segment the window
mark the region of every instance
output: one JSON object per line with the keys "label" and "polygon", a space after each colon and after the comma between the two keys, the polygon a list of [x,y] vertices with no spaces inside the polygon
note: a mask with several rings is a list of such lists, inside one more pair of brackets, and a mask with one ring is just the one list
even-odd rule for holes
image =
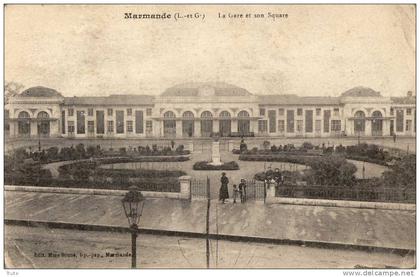
{"label": "window", "polygon": [[66,133],[65,126],[65,113],[64,109],[61,113],[61,128],[62,134],[65,134]]}
{"label": "window", "polygon": [[300,108],[298,109],[297,110],[297,116],[302,116],[303,112],[304,111]]}
{"label": "window", "polygon": [[334,108],[333,113],[334,116],[339,116],[339,108]]}
{"label": "window", "polygon": [[133,131],[133,121],[127,121],[127,132],[132,133]]}
{"label": "window", "polygon": [[406,120],[406,131],[409,131],[407,132],[411,131],[412,121],[413,120]]}
{"label": "window", "polygon": [[94,133],[94,121],[88,121],[88,133]]}
{"label": "window", "polygon": [[112,116],[113,114],[113,109],[107,109],[107,114],[108,116]]}
{"label": "window", "polygon": [[284,116],[284,109],[282,108],[280,109],[279,110],[279,116]]}
{"label": "window", "polygon": [[136,133],[143,133],[143,111],[140,111],[136,110],[135,113],[135,117]]}
{"label": "window", "polygon": [[105,130],[105,125],[104,127],[105,122],[104,115],[104,111],[97,110],[96,113],[96,133],[99,134],[104,134]]}
{"label": "window", "polygon": [[411,107],[410,109],[409,107],[406,111],[407,116],[408,115],[411,115],[412,113]]}
{"label": "window", "polygon": [[93,108],[89,108],[88,111],[88,116],[93,116]]}
{"label": "window", "polygon": [[276,111],[274,110],[270,110],[268,111],[269,125],[269,132],[271,133],[275,133],[276,131]]}
{"label": "window", "polygon": [[403,127],[404,129],[403,123],[404,125],[404,111],[402,110],[397,110],[396,113],[396,131],[398,132],[402,132],[404,131]]}
{"label": "window", "polygon": [[152,109],[151,108],[147,108],[146,111],[146,116],[151,116],[152,114]]}
{"label": "window", "polygon": [[74,121],[68,121],[67,123],[68,129],[68,133],[70,134],[74,134],[75,128]]}
{"label": "window", "polygon": [[294,131],[294,110],[287,110],[287,132],[289,133],[293,133]]}
{"label": "window", "polygon": [[258,123],[258,129],[259,133],[267,133],[267,120],[259,120]]}
{"label": "window", "polygon": [[85,134],[85,111],[77,111],[77,133],[80,134]]}
{"label": "window", "polygon": [[117,110],[116,113],[116,133],[119,134],[123,134],[124,132],[124,111]]}
{"label": "window", "polygon": [[328,133],[329,132],[330,124],[331,111],[329,110],[324,110],[324,119],[323,117],[324,123],[324,133]]}
{"label": "window", "polygon": [[390,115],[393,116],[394,114],[394,109],[392,107],[390,110]]}
{"label": "window", "polygon": [[132,110],[133,109],[129,108],[127,110],[127,116],[131,116],[132,114]]}
{"label": "window", "polygon": [[107,124],[107,129],[108,133],[113,133],[114,131],[114,121],[108,121]]}
{"label": "window", "polygon": [[74,116],[74,109],[70,108],[69,110],[68,108],[68,116]]}
{"label": "window", "polygon": [[265,109],[263,108],[261,108],[259,112],[260,116],[265,116]]}
{"label": "window", "polygon": [[313,131],[313,110],[305,110],[305,132],[310,133],[314,132]]}
{"label": "window", "polygon": [[321,114],[321,108],[317,108],[316,111],[316,116],[320,116]]}
{"label": "window", "polygon": [[341,131],[341,120],[332,120],[331,123],[331,131],[337,131],[335,132]]}
{"label": "window", "polygon": [[278,120],[278,131],[280,132],[284,132],[285,130],[285,121],[283,120]]}

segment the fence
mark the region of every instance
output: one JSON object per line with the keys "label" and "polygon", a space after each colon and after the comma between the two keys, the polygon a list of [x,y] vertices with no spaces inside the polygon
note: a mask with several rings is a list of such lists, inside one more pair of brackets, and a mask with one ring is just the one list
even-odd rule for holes
{"label": "fence", "polygon": [[207,199],[209,196],[209,178],[206,179],[191,179],[190,184],[190,188],[191,198],[196,199]]}
{"label": "fence", "polygon": [[264,182],[260,181],[256,181],[255,179],[251,179],[246,181],[246,198],[249,200],[259,200],[264,201],[266,197],[266,188]]}
{"label": "fence", "polygon": [[387,188],[369,189],[357,187],[358,188],[323,186],[277,186],[275,197],[303,198],[316,199],[345,200],[356,201],[399,203],[416,203],[416,193],[415,189],[405,189]]}

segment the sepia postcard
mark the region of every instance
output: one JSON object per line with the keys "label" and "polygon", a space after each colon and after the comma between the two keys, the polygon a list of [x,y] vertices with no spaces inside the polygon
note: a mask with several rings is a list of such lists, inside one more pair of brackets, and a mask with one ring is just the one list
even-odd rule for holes
{"label": "sepia postcard", "polygon": [[20,269],[339,269],[350,274],[376,277],[379,269],[395,270],[394,276],[414,276],[416,262],[416,4],[289,4],[253,5],[237,4],[148,4],[128,5],[106,4],[5,4],[4,10],[4,268],[10,276]]}

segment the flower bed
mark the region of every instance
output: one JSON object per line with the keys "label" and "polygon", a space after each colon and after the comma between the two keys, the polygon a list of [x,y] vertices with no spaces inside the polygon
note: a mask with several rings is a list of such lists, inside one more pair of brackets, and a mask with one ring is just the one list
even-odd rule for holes
{"label": "flower bed", "polygon": [[305,165],[309,163],[309,162],[314,159],[318,157],[316,156],[305,156],[282,154],[269,155],[267,154],[254,155],[246,154],[242,154],[239,156],[239,160],[246,161],[264,161],[279,162],[283,162],[300,164]]}
{"label": "flower bed", "polygon": [[197,162],[193,165],[193,169],[196,170],[239,170],[239,166],[237,162],[233,161],[225,163],[224,163],[221,165],[211,165],[210,162],[206,161],[199,161],[201,162]]}

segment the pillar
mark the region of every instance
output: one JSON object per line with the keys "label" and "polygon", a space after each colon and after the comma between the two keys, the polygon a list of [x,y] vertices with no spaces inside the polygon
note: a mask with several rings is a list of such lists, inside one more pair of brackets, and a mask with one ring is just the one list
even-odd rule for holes
{"label": "pillar", "polygon": [[191,199],[191,195],[190,190],[191,176],[181,176],[179,177],[180,187],[180,198],[185,199]]}
{"label": "pillar", "polygon": [[30,124],[30,136],[33,137],[37,137],[38,133],[38,126],[36,121],[31,121]]}
{"label": "pillar", "polygon": [[176,120],[176,138],[182,138],[183,134],[182,133],[182,121],[180,120]]}
{"label": "pillar", "polygon": [[238,120],[234,119],[232,120],[231,121],[231,130],[232,134],[234,132],[238,132]]}
{"label": "pillar", "polygon": [[195,120],[194,123],[194,132],[193,136],[196,137],[200,137],[200,126],[201,128],[200,120]]}
{"label": "pillar", "polygon": [[213,122],[213,133],[218,133],[219,131],[219,127],[220,121],[218,119],[214,119]]}

